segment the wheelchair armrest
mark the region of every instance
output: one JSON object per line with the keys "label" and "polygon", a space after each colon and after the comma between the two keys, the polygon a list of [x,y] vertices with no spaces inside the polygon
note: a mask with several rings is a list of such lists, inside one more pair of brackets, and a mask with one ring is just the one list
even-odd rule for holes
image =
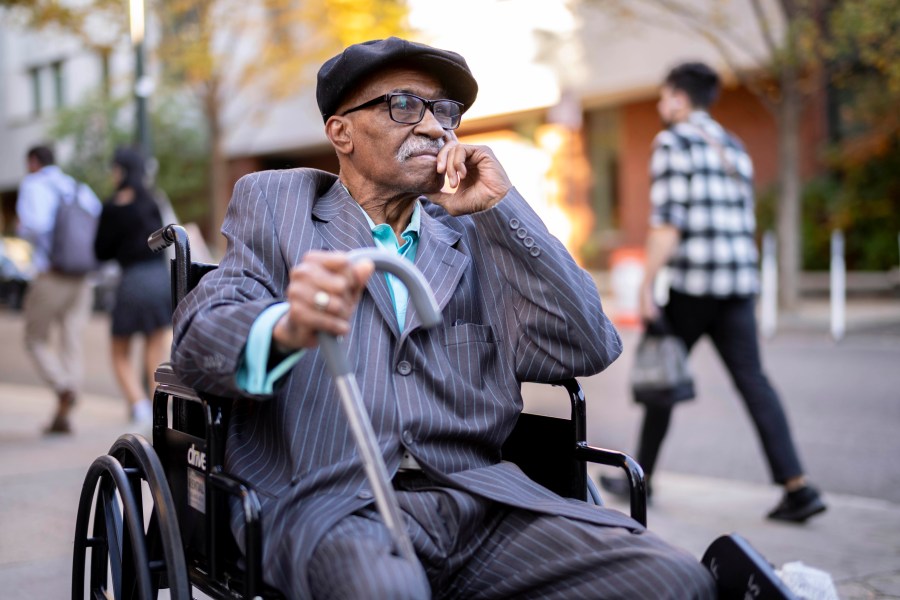
{"label": "wheelchair armrest", "polygon": [[621,452],[589,446],[586,441],[587,422],[585,397],[579,382],[574,377],[550,383],[554,386],[564,387],[568,392],[571,404],[571,418],[574,425],[576,439],[575,458],[581,460],[618,467],[625,470],[630,486],[630,508],[632,517],[646,527],[646,483],[642,468],[633,458]]}
{"label": "wheelchair armrest", "polygon": [[646,482],[645,477],[642,469],[638,462],[628,455],[622,452],[590,446],[585,442],[577,442],[575,450],[575,457],[580,460],[617,467],[625,470],[630,486],[630,513],[632,517],[643,525],[647,525]]}
{"label": "wheelchair armrest", "polygon": [[176,374],[170,362],[166,362],[159,365],[154,374],[154,379],[157,385],[157,390],[164,393],[195,402],[202,403],[202,400],[194,389],[182,383]]}

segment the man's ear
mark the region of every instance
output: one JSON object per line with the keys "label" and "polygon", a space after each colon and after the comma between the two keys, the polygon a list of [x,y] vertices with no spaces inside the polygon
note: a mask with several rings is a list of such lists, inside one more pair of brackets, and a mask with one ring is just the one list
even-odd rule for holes
{"label": "man's ear", "polygon": [[684,91],[679,89],[674,91],[673,98],[673,103],[676,108],[680,110],[685,109],[691,110],[694,107],[691,105],[690,96]]}
{"label": "man's ear", "polygon": [[337,152],[341,154],[351,154],[353,150],[353,145],[351,129],[351,124],[349,120],[339,116],[331,116],[325,124],[325,133],[328,138]]}

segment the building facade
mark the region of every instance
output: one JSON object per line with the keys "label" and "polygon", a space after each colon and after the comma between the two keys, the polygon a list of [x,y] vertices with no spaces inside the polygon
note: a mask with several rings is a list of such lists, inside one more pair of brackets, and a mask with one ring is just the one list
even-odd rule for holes
{"label": "building facade", "polygon": [[[774,119],[751,93],[735,84],[718,51],[689,28],[660,14],[621,15],[598,9],[600,2],[527,0],[458,0],[451,11],[429,0],[410,0],[410,19],[419,40],[457,51],[466,57],[480,85],[479,99],[464,119],[458,134],[466,141],[491,145],[513,180],[549,225],[587,267],[606,268],[611,250],[642,244],[646,230],[649,184],[647,172],[651,141],[661,125],[655,110],[657,87],[669,68],[682,60],[704,60],[725,73],[726,87],[712,115],[744,139],[756,163],[758,188],[772,185],[777,171],[777,139]],[[18,181],[24,173],[24,150],[45,137],[50,112],[98,86],[127,85],[131,66],[128,47],[102,58],[61,39],[49,43],[43,35],[1,28],[3,92],[0,96],[0,186],[6,218]],[[223,112],[224,149],[228,160],[228,189],[242,174],[261,169],[303,166],[335,171],[338,163],[322,131],[322,122],[315,108],[313,84],[287,99],[277,102],[245,95],[228,104]],[[754,23],[749,2],[727,2],[725,21],[744,33],[740,67],[751,69],[765,52],[760,36],[746,33]],[[808,176],[817,170],[815,150],[825,135],[821,109],[806,110],[803,125],[803,173]],[[701,8],[709,3],[694,0]]]}

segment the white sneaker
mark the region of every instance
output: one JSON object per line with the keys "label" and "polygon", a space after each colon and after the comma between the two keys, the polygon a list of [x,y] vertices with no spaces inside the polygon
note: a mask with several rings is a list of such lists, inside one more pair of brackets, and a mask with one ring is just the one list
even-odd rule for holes
{"label": "white sneaker", "polygon": [[131,418],[132,422],[142,424],[151,424],[153,415],[152,412],[152,403],[147,399],[143,399],[133,406]]}

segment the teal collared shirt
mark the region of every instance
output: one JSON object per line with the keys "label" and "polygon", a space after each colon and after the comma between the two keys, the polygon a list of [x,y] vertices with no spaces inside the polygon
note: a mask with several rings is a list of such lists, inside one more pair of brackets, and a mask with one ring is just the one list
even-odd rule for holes
{"label": "teal collared shirt", "polygon": [[[395,253],[402,257],[414,263],[418,245],[421,220],[421,204],[417,201],[409,224],[401,234],[402,246],[399,242],[392,228],[386,223],[376,225],[365,211],[360,208],[369,224],[376,245],[381,249]],[[387,273],[385,274],[396,314],[400,331],[404,329],[408,303],[408,292],[404,284],[394,275]]]}
{"label": "teal collared shirt", "polygon": [[[279,319],[288,311],[287,302],[279,302],[263,310],[251,326],[243,358],[237,373],[237,383],[245,392],[252,394],[269,394],[273,392],[275,383],[295,365],[302,355],[302,350],[290,355],[269,370],[268,366],[274,328]],[[376,225],[365,211],[359,207],[368,222],[376,246],[384,250],[397,253],[411,262],[415,261],[418,246],[421,221],[421,204],[417,201],[409,224],[401,234],[402,246],[398,240],[392,228],[387,224]],[[400,331],[404,328],[409,298],[407,288],[393,275],[387,272],[386,277]]]}

